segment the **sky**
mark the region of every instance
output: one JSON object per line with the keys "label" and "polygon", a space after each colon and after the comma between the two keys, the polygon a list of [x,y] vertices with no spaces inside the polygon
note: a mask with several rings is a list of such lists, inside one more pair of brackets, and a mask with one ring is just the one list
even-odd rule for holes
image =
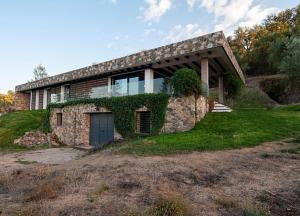
{"label": "sky", "polygon": [[25,83],[32,78],[33,70],[37,65],[41,64],[45,66],[50,76],[66,72],[93,64],[120,57],[140,51],[221,30],[229,37],[238,26],[252,26],[260,23],[269,15],[284,9],[291,8],[299,4],[299,0],[38,0],[0,0],[0,92],[4,93],[14,89],[16,85]]}

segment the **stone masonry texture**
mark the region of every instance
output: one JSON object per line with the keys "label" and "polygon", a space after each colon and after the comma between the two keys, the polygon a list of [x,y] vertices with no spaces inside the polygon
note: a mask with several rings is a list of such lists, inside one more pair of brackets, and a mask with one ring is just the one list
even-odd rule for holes
{"label": "stone masonry texture", "polygon": [[239,74],[243,80],[244,78],[242,71],[222,31],[210,34],[188,40],[157,48],[141,52],[124,57],[101,63],[69,72],[62,74],[43,79],[38,81],[27,83],[22,85],[16,86],[16,91],[18,92],[64,83],[80,79],[87,78],[114,72],[126,69],[145,65],[149,65],[155,62],[177,57],[183,56],[192,53],[197,53],[197,52],[218,47],[223,47],[223,48],[227,54],[238,74]]}
{"label": "stone masonry texture", "polygon": [[[82,104],[80,105],[70,106],[63,108],[55,108],[51,110],[50,122],[53,132],[58,138],[63,143],[70,146],[75,146],[82,145],[87,146],[89,145],[90,123],[90,113],[110,112],[105,108],[101,108],[97,109],[95,105],[91,104]],[[209,110],[207,99],[201,96],[196,99],[194,95],[187,97],[178,97],[180,98],[170,97],[165,118],[165,123],[162,129],[162,133],[171,133],[191,130],[195,125],[198,122],[204,117]],[[57,126],[57,114],[62,112],[62,126]],[[115,136],[114,134],[115,141],[122,139],[121,135],[115,130]],[[135,111],[147,111],[147,107],[142,107]]]}
{"label": "stone masonry texture", "polygon": [[17,111],[24,110],[29,110],[30,108],[30,94],[25,93],[21,92],[16,92],[15,95],[15,107]]}

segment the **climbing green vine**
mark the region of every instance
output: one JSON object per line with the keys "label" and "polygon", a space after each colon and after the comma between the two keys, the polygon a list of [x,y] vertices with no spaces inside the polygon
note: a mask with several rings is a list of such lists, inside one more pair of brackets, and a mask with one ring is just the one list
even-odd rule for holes
{"label": "climbing green vine", "polygon": [[49,120],[50,120],[51,109],[56,108],[63,108],[69,106],[73,106],[81,104],[94,104],[97,108],[104,107],[111,111],[114,115],[115,126],[117,131],[124,137],[129,137],[134,135],[135,131],[135,114],[136,110],[142,107],[147,107],[151,114],[150,120],[151,122],[151,134],[158,134],[163,126],[168,103],[169,95],[163,94],[142,94],[138,95],[119,97],[104,98],[94,99],[83,99],[71,101],[65,103],[55,104],[49,104],[47,108],[47,116],[45,122],[44,131],[50,131],[51,129]]}

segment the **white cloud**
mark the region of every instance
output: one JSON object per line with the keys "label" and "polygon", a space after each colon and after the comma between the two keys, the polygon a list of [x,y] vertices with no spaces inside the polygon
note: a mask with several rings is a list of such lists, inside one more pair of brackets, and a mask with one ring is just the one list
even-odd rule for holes
{"label": "white cloud", "polygon": [[248,12],[246,16],[246,20],[242,22],[239,23],[239,26],[244,27],[251,27],[255,25],[259,24],[269,15],[278,12],[278,9],[274,8],[269,8],[263,9],[261,5],[257,5],[253,7],[252,7]]}
{"label": "white cloud", "polygon": [[190,8],[193,8],[198,0],[187,0],[187,4],[188,4]]}
{"label": "white cloud", "polygon": [[117,4],[117,0],[108,0],[113,4]]}
{"label": "white cloud", "polygon": [[197,24],[187,24],[186,26],[178,25],[174,26],[169,32],[165,38],[165,40],[172,43],[187,39],[203,35],[203,34],[207,33],[205,30],[201,29],[199,25]]}
{"label": "white cloud", "polygon": [[245,26],[250,27],[256,24],[258,24],[269,15],[275,12],[277,10],[274,8],[263,8],[261,4],[253,5],[255,0],[187,0],[187,4],[193,9],[196,5],[200,7],[205,8],[208,12],[213,14],[215,17],[214,23],[215,22],[214,30],[217,31],[222,30],[229,34],[232,33],[233,29],[240,25],[241,26]]}
{"label": "white cloud", "polygon": [[147,9],[144,10],[144,14],[143,15],[145,21],[159,21],[160,17],[164,15],[165,13],[171,9],[172,5],[172,0],[145,0],[145,1],[148,5]]}

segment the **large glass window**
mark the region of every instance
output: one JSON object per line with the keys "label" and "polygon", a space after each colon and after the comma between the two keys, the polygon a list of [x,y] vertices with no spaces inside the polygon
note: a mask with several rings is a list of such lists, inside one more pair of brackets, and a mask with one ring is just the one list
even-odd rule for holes
{"label": "large glass window", "polygon": [[154,87],[153,89],[154,93],[159,93],[163,92],[166,93],[170,93],[171,89],[170,84],[170,78],[163,74],[155,72],[154,75]]}
{"label": "large glass window", "polygon": [[118,96],[133,95],[140,94],[144,93],[144,72],[134,72],[136,73],[131,73],[119,76],[113,77],[113,94],[114,96]]}

